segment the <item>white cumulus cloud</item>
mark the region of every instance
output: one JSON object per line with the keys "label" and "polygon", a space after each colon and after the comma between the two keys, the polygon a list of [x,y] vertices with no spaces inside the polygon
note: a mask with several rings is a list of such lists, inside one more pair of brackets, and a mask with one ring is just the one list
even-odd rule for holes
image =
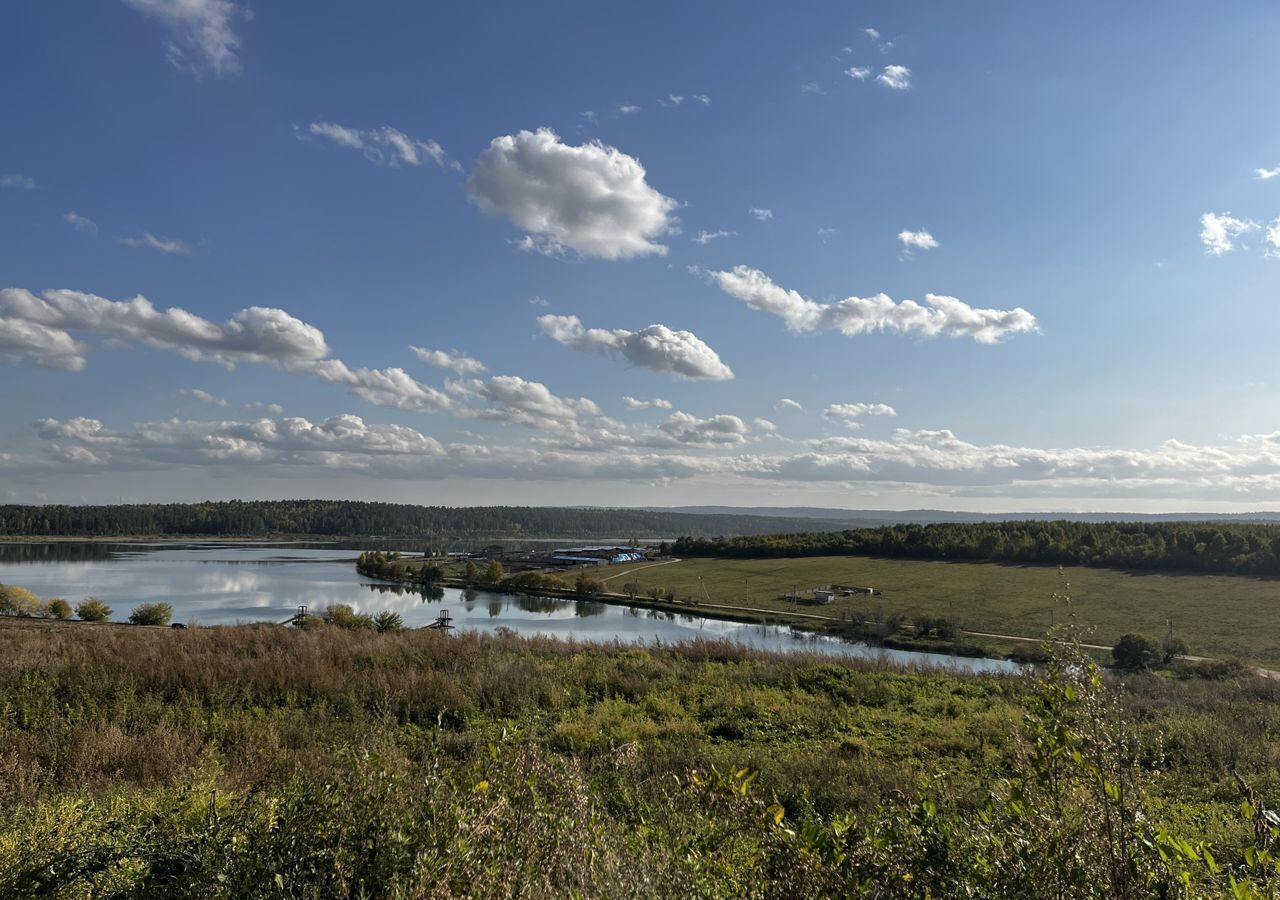
{"label": "white cumulus cloud", "polygon": [[733,415],[718,415],[702,419],[684,412],[677,411],[664,423],[657,427],[661,434],[675,443],[699,446],[711,446],[739,444],[745,441],[749,428],[741,418]]}
{"label": "white cumulus cloud", "polygon": [[747,212],[759,221],[769,221],[774,218],[774,214],[772,210],[768,208],[751,208]]}
{"label": "white cumulus cloud", "polygon": [[624,396],[622,400],[625,406],[631,410],[644,410],[653,408],[660,409],[672,409],[672,403],[664,399],[657,398],[649,400],[640,400],[630,396]]}
{"label": "white cumulus cloud", "polygon": [[674,330],[657,323],[637,332],[620,329],[587,329],[576,316],[545,315],[538,318],[538,324],[544,333],[572,349],[588,352],[616,352],[634,364],[654,371],[674,374],[688,378],[703,378],[715,380],[728,380],[734,377],[733,372],[720,359],[714,350],[691,332]]}
{"label": "white cumulus cloud", "polygon": [[895,90],[908,90],[912,84],[912,73],[909,68],[899,65],[887,65],[875,80],[882,85]]}
{"label": "white cumulus cloud", "polygon": [[576,146],[562,143],[555,131],[544,128],[495,138],[475,162],[466,189],[471,200],[485,212],[503,215],[528,234],[524,245],[550,255],[572,250],[582,255],[614,260],[654,254],[665,255],[668,247],[654,240],[677,230],[673,212],[678,203],[647,184],[645,170],[637,159],[596,141]]}
{"label": "white cumulus cloud", "polygon": [[924,250],[938,248],[939,242],[926,230],[922,229],[918,231],[904,230],[898,233],[898,239],[908,250],[915,249],[920,249]]}
{"label": "white cumulus cloud", "polygon": [[778,285],[762,272],[740,265],[731,270],[708,273],[723,291],[747,303],[751,308],[781,317],[792,331],[805,332],[833,330],[851,336],[884,330],[919,334],[926,337],[942,335],[970,337],[981,343],[994,343],[1011,334],[1036,331],[1036,318],[1025,309],[1001,310],[974,308],[953,297],[926,293],[924,305],[908,299],[897,303],[883,293],[868,298],[852,297],[830,304],[819,303]]}
{"label": "white cumulus cloud", "polygon": [[1265,168],[1259,168],[1255,170],[1255,178],[1259,180],[1270,180],[1277,177],[1280,177],[1280,167],[1279,167],[1269,169]]}
{"label": "white cumulus cloud", "polygon": [[1236,218],[1229,213],[1218,213],[1207,212],[1202,215],[1200,239],[1207,252],[1213,255],[1221,255],[1234,249],[1234,240],[1243,235],[1258,230],[1260,226],[1256,221]]}
{"label": "white cumulus cloud", "polygon": [[435,367],[452,371],[461,375],[483,373],[487,367],[482,363],[455,350],[445,351],[420,348],[415,346],[410,348],[415,355],[423,362]]}
{"label": "white cumulus cloud", "polygon": [[856,403],[831,404],[824,412],[824,416],[842,422],[851,427],[860,427],[859,419],[866,416],[896,416],[897,412],[893,407],[883,403],[874,403],[856,402]]}

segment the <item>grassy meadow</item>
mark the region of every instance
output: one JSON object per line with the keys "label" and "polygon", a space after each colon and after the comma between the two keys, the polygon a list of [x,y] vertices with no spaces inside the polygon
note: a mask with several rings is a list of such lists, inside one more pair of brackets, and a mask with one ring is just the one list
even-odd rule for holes
{"label": "grassy meadow", "polygon": [[165,629],[0,621],[0,896],[75,898],[813,897],[1048,896],[1100,898],[1267,896],[1280,882],[1269,853],[1278,836],[1261,811],[1280,797],[1280,683],[1249,676],[1222,682],[1137,675],[1106,682],[1068,659],[1040,679],[911,671],[814,656],[775,656],[715,642],[648,648],[417,631],[381,634],[322,625],[304,631],[274,626]]}
{"label": "grassy meadow", "polygon": [[[1192,654],[1218,658],[1237,658],[1265,665],[1280,665],[1280,579],[1222,575],[1176,575],[1079,567],[1036,566],[903,560],[861,557],[812,557],[757,560],[693,559],[657,566],[618,565],[592,570],[593,577],[606,579],[610,591],[622,591],[625,584],[638,583],[642,595],[653,588],[674,590],[677,600],[747,606],[780,613],[798,611],[841,617],[856,612],[882,615],[927,613],[954,617],[965,630],[1039,638],[1053,623],[1063,623],[1069,611],[1054,595],[1069,593],[1077,620],[1094,629],[1086,641],[1110,646],[1124,633],[1137,631],[1158,639],[1166,635],[1169,620]],[[843,598],[825,606],[794,605],[779,598],[793,589],[805,590],[832,583],[876,587],[883,596]]]}

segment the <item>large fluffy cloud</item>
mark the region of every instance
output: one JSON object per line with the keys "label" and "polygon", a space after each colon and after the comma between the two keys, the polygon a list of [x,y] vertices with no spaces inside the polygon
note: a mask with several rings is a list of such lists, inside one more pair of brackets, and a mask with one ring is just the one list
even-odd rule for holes
{"label": "large fluffy cloud", "polygon": [[241,38],[234,32],[233,23],[237,18],[251,19],[249,8],[227,0],[124,0],[125,4],[143,14],[160,21],[168,28],[171,38],[165,45],[168,61],[177,68],[199,74],[208,72],[217,75],[235,74],[241,70],[237,53]]}
{"label": "large fluffy cloud", "polygon": [[1001,310],[975,308],[953,297],[926,293],[924,305],[908,299],[897,303],[883,293],[868,298],[850,297],[832,304],[819,303],[778,285],[762,272],[742,265],[727,271],[709,273],[721,289],[755,309],[781,317],[791,330],[799,332],[834,330],[850,336],[885,330],[933,337],[938,335],[967,336],[981,343],[994,343],[1011,334],[1036,331],[1036,318],[1025,309]]}
{"label": "large fluffy cloud", "polygon": [[648,185],[645,170],[637,159],[597,141],[576,146],[563,143],[553,130],[544,128],[495,138],[475,162],[466,188],[470,199],[486,212],[503,215],[528,234],[522,245],[548,254],[570,251],[611,260],[666,253],[667,247],[654,240],[673,231],[676,202]]}
{"label": "large fluffy cloud", "polygon": [[732,379],[734,374],[713,349],[691,332],[674,330],[664,325],[655,324],[636,332],[619,329],[586,329],[577,316],[542,315],[537,321],[543,332],[557,341],[573,349],[586,352],[618,353],[635,365],[655,371],[674,374],[687,378],[702,378],[716,380]]}
{"label": "large fluffy cloud", "polygon": [[[0,289],[0,335],[8,333],[11,341],[3,345],[9,352],[55,368],[83,369],[85,347],[71,337],[71,332],[81,331],[108,338],[173,350],[190,359],[212,361],[231,366],[239,362],[264,362],[282,365],[319,360],[330,353],[321,331],[277,308],[251,307],[242,310],[220,325],[176,307],[161,312],[144,296],[116,302],[92,294],[67,290],[50,290],[37,295],[21,288]],[[21,336],[26,325],[26,338]]]}

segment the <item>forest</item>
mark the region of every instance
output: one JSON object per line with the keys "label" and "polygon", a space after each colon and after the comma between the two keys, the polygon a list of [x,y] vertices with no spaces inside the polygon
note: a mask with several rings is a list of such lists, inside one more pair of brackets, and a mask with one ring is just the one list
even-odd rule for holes
{"label": "forest", "polygon": [[1256,575],[1280,575],[1280,525],[1197,523],[1095,523],[1060,521],[1014,521],[1009,522],[888,526],[872,529],[706,538],[687,536],[676,541],[672,551],[675,556],[752,559],[817,556],[860,555],[932,560],[988,561],[1112,567],[1132,569]]}
{"label": "forest", "polygon": [[381,536],[430,540],[480,538],[660,538],[681,535],[729,535],[760,534],[774,531],[846,527],[842,523],[763,516],[671,513],[632,509],[494,506],[486,507],[451,507],[334,500],[282,500],[274,501],[230,501],[172,504],[0,506],[0,536],[24,537],[223,536]]}

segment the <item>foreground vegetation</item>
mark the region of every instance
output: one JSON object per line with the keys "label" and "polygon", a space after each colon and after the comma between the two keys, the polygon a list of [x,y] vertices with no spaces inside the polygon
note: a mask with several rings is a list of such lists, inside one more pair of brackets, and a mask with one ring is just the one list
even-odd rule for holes
{"label": "foreground vegetation", "polygon": [[[910,623],[923,614],[949,618],[964,630],[1036,638],[1064,616],[1052,596],[1061,581],[1056,567],[849,557],[808,557],[764,560],[692,559],[645,568],[627,564],[593,570],[612,592],[633,583],[641,596],[655,588],[693,606],[705,602],[748,606],[780,615],[794,611],[852,620],[900,618]],[[1264,665],[1280,665],[1280,621],[1276,618],[1280,581],[1269,578],[1149,573],[1074,567],[1063,569],[1078,614],[1094,628],[1087,641],[1111,647],[1124,633],[1135,631],[1163,639],[1171,625],[1193,654],[1224,659],[1238,658]],[[833,583],[874,587],[883,595],[840,598],[827,606],[797,605],[783,598],[786,593]]]}
{"label": "foreground vegetation", "polygon": [[29,623],[21,628],[0,624],[0,896],[110,897],[821,897],[1031,897],[1270,896],[1276,886],[1273,827],[1265,809],[1275,799],[1280,684],[1259,679],[1178,682],[1141,674],[1105,684],[1086,660],[1059,659],[1041,680],[887,670],[819,657],[778,657],[713,642],[662,648],[595,647],[545,640],[315,625],[306,632],[264,625],[190,630],[71,628]]}

